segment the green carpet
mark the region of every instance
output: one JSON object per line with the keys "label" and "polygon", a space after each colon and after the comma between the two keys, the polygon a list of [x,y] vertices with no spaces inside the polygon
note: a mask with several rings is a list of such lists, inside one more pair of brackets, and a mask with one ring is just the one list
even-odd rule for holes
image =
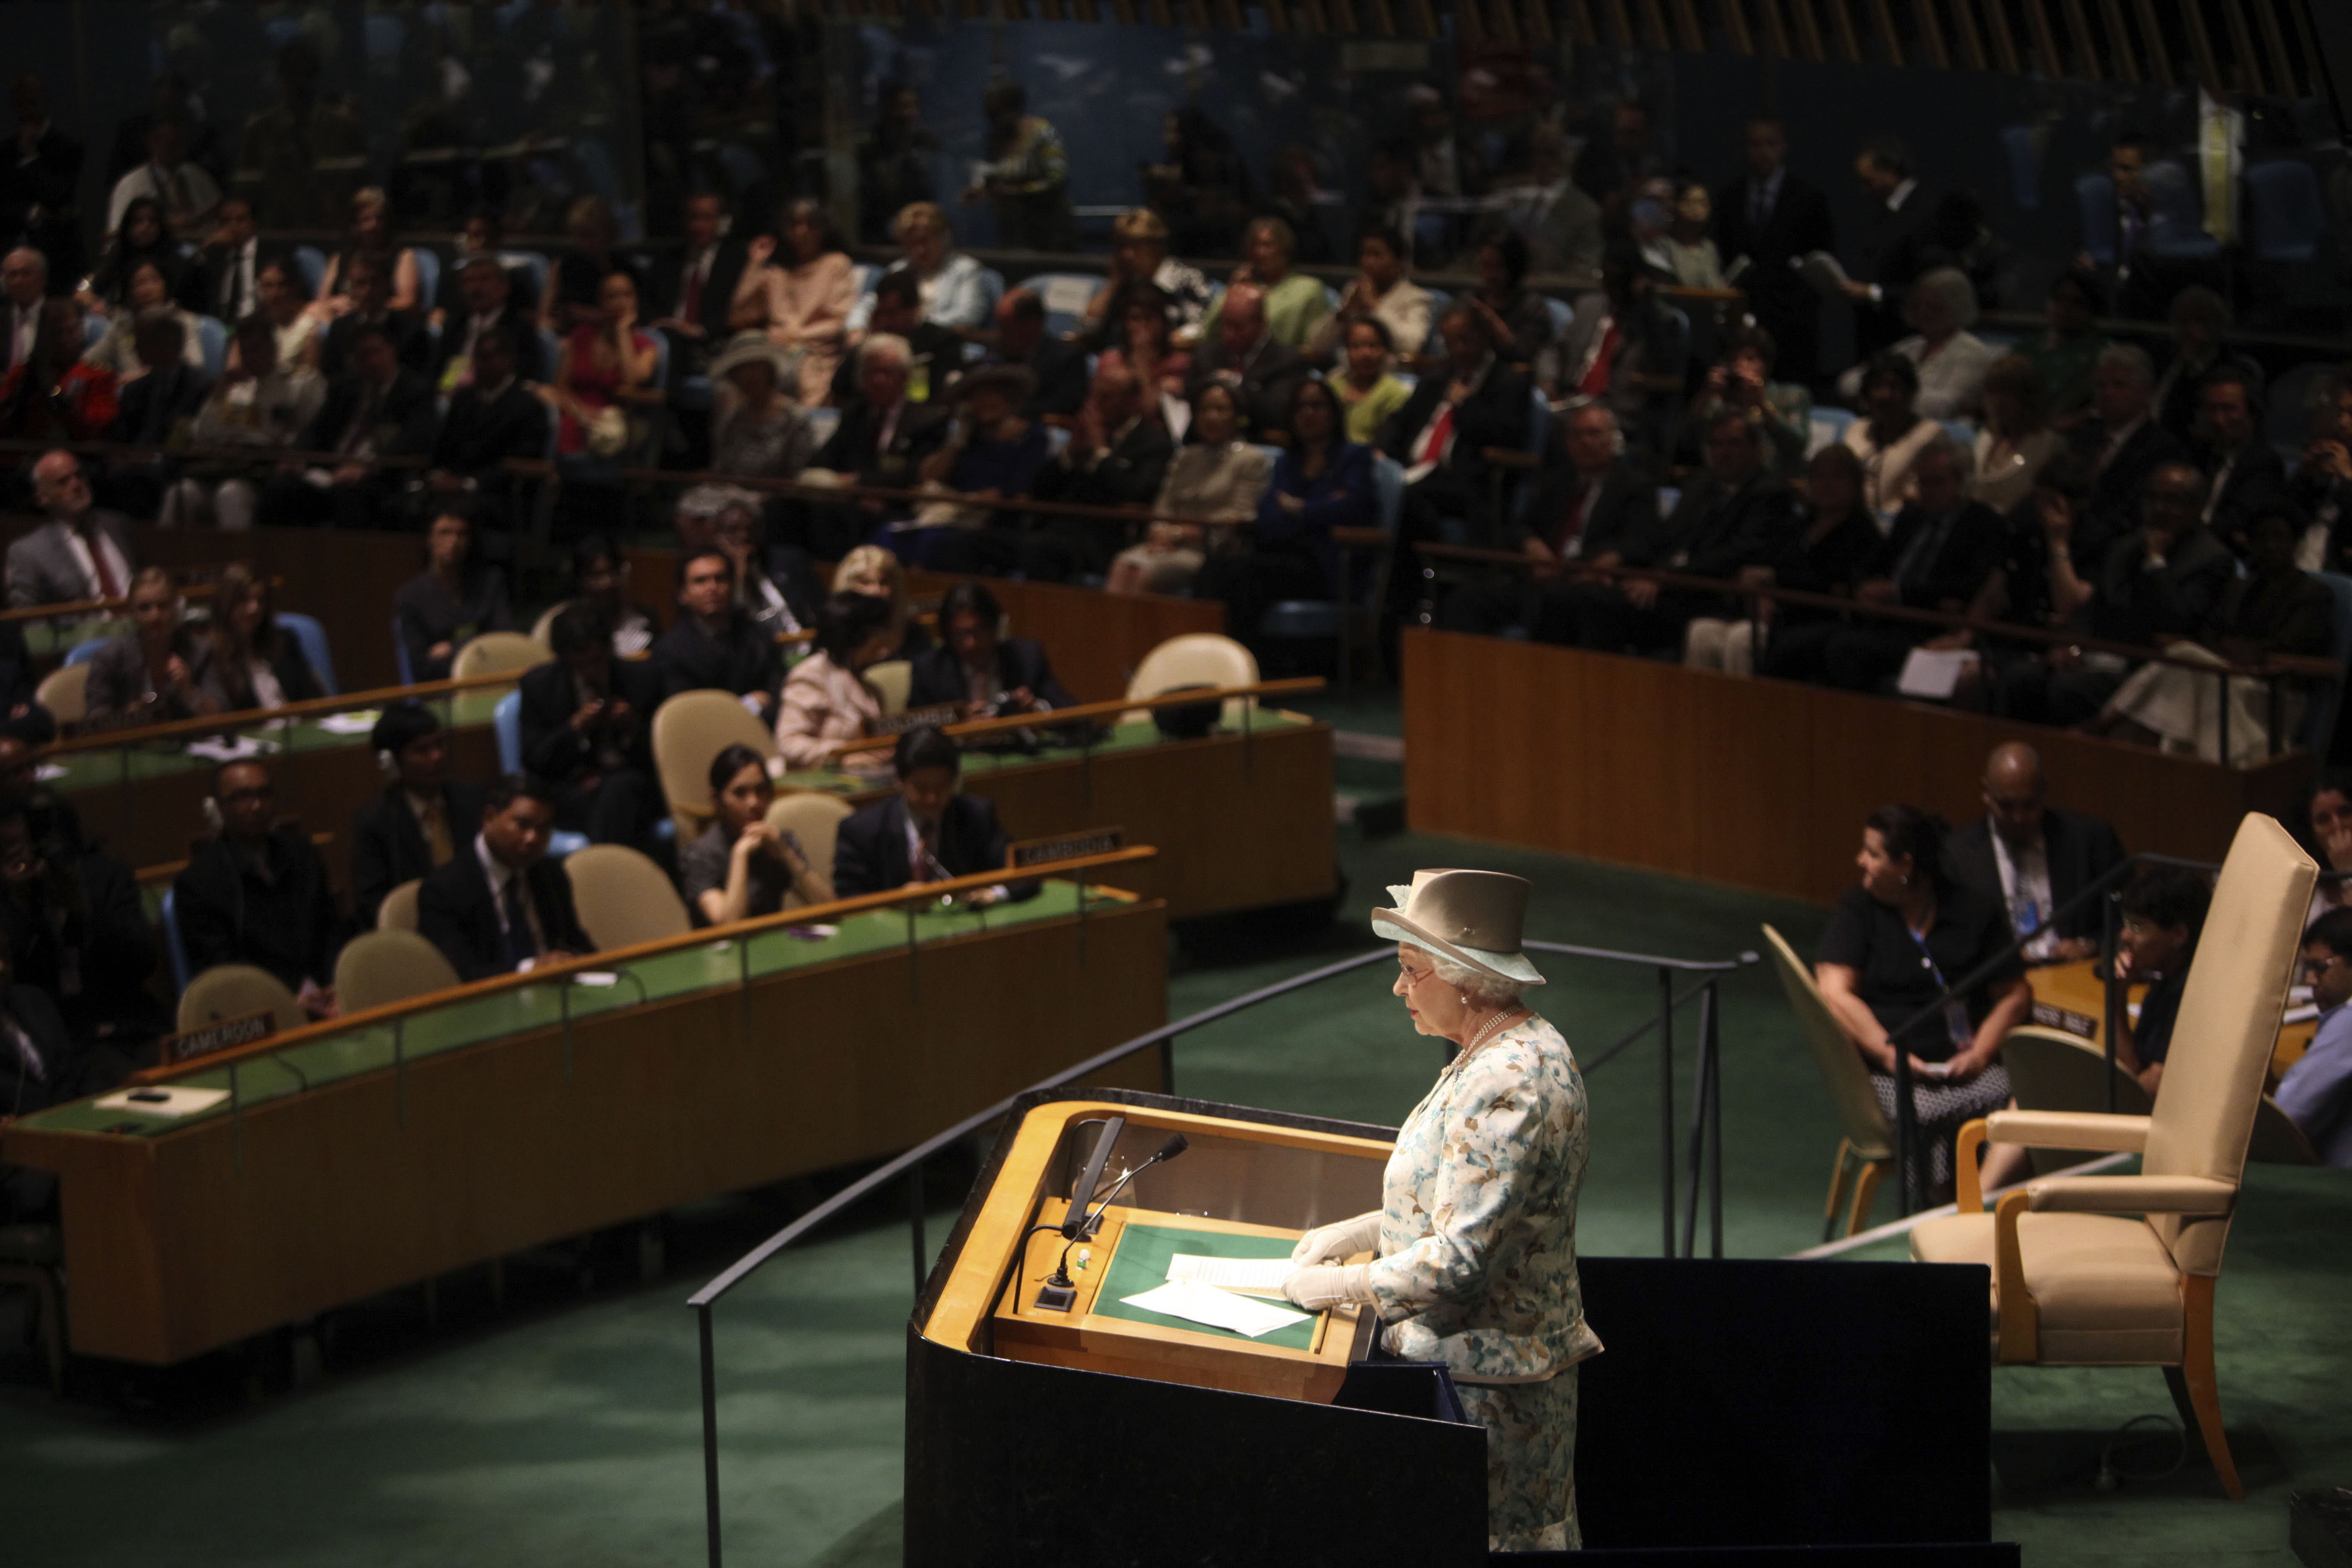
{"label": "green carpet", "polygon": [[[572,1266],[512,1270],[507,1310],[493,1310],[479,1276],[447,1282],[432,1328],[414,1290],[335,1315],[325,1379],[295,1392],[273,1356],[217,1357],[162,1375],[82,1367],[68,1400],[51,1402],[18,1332],[16,1300],[0,1301],[0,1510],[8,1562],[63,1568],[107,1563],[395,1566],[482,1563],[687,1565],[703,1561],[702,1498],[691,1289],[810,1199],[804,1190],[731,1198],[667,1217],[667,1276],[640,1285],[625,1237],[607,1238],[596,1289],[582,1292]],[[2255,1170],[2219,1300],[2222,1396],[2252,1498],[2226,1504],[2197,1454],[2171,1479],[2094,1489],[2101,1443],[2130,1416],[2170,1412],[2158,1373],[1997,1373],[1996,1534],[2022,1541],[2033,1564],[2286,1563],[2284,1496],[2291,1489],[2352,1479],[2351,1368],[2338,1316],[2352,1271],[2346,1181],[2336,1173]],[[771,1264],[719,1314],[727,1549],[730,1562],[875,1568],[898,1559],[904,1338],[912,1264],[896,1198]],[[1823,917],[1809,907],[1578,861],[1406,836],[1367,843],[1343,832],[1343,921],[1304,943],[1252,923],[1191,932],[1171,978],[1173,1017],[1369,945],[1362,912],[1418,866],[1470,864],[1521,872],[1538,885],[1530,933],[1543,939],[1701,958],[1753,950],[1767,919],[1804,950]],[[1411,1033],[1378,964],[1184,1037],[1175,1047],[1178,1090],[1213,1100],[1392,1123],[1418,1099],[1437,1066],[1435,1044]],[[1738,1255],[1782,1255],[1816,1242],[1835,1125],[1770,975],[1759,964],[1723,983],[1727,1247]],[[1654,1253],[1659,1246],[1658,1047],[1646,1039],[1590,1077],[1595,1142],[1580,1217],[1584,1251]],[[1587,1059],[1654,1012],[1653,973],[1549,957],[1538,1005]],[[936,1173],[930,1242],[941,1239],[968,1167]],[[1696,1016],[1676,1019],[1678,1107],[1687,1113]],[[2171,1447],[2154,1443],[2122,1455],[2126,1470],[2161,1469]]]}

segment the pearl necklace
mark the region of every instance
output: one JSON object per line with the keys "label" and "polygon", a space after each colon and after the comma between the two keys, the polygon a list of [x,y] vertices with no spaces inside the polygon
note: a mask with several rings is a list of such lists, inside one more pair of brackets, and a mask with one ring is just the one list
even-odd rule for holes
{"label": "pearl necklace", "polygon": [[1458,1068],[1484,1044],[1490,1035],[1496,1034],[1508,1021],[1529,1010],[1516,1006],[1497,1014],[1486,1023],[1457,1054],[1448,1068]]}

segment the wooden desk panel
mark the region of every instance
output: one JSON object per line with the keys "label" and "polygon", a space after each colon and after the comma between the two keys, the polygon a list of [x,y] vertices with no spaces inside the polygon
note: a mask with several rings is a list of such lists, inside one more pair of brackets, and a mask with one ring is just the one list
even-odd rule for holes
{"label": "wooden desk panel", "polygon": [[1330,729],[1320,723],[1283,726],[1244,736],[1226,733],[1178,744],[1097,753],[1091,761],[1060,760],[965,774],[965,788],[991,799],[1014,837],[1034,837],[1109,825],[1123,827],[1127,843],[1160,846],[1160,857],[1122,871],[1122,883],[1146,897],[1163,899],[1172,920],[1327,898],[1337,887]]}
{"label": "wooden desk panel", "polygon": [[[155,1137],[11,1131],[5,1156],[61,1175],[72,1346],[79,1352],[163,1365],[372,1294],[680,1204],[900,1150],[1024,1085],[1165,1021],[1165,910],[1159,903],[1098,906],[1084,921],[1062,918],[859,959],[755,981],[748,1014],[740,992],[722,990],[581,1020],[570,1033],[545,1028],[332,1084]],[[1160,1057],[1148,1053],[1103,1076],[1106,1084],[1160,1088]]]}
{"label": "wooden desk panel", "polygon": [[1412,827],[1646,867],[1829,903],[1850,883],[1864,817],[1878,805],[1904,800],[1963,822],[1982,814],[1978,785],[1987,752],[2007,740],[2029,741],[2043,756],[2053,805],[2099,812],[2115,822],[2128,848],[2219,861],[2246,811],[2290,816],[2310,774],[2309,759],[2296,753],[2238,771],[2117,742],[1918,704],[1511,640],[1409,628],[1402,641],[1408,809]]}

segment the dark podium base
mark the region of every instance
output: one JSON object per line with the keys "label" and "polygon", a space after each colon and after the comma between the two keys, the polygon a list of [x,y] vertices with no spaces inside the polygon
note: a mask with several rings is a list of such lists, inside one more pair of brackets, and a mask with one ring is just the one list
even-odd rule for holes
{"label": "dark podium base", "polygon": [[[2018,1562],[2015,1547],[1990,1545],[1990,1366],[1986,1345],[1987,1271],[1978,1267],[1591,1258],[1580,1265],[1588,1316],[1607,1349],[1580,1366],[1578,1490],[1585,1553],[1494,1554],[1492,1563],[1835,1564],[1835,1568],[1971,1568]],[[926,1341],[919,1329],[971,1221],[969,1208],[909,1328],[905,1561],[912,1568],[975,1564],[1105,1568],[1395,1561],[1427,1568],[1486,1568],[1484,1429],[1454,1420],[1451,1383],[1428,1368],[1360,1367],[1330,1406],[1001,1359]],[[1129,1092],[1089,1096],[1256,1122],[1363,1135],[1371,1129]]]}

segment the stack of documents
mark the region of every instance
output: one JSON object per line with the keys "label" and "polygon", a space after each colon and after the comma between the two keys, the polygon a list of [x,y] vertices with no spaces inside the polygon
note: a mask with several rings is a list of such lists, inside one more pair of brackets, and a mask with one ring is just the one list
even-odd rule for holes
{"label": "stack of documents", "polygon": [[1189,1281],[1172,1281],[1145,1292],[1123,1298],[1123,1304],[1226,1330],[1255,1338],[1306,1321],[1307,1315],[1203,1284]]}

